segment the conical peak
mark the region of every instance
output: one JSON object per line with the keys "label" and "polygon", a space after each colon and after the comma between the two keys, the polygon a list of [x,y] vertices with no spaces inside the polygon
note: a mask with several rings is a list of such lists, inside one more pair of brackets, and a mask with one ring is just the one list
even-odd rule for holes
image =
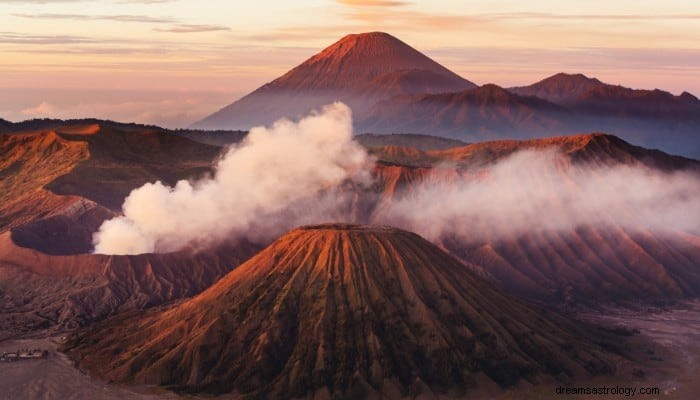
{"label": "conical peak", "polygon": [[380,31],[347,35],[308,59],[278,78],[200,122],[195,126],[207,128],[239,128],[244,129],[263,124],[269,124],[282,117],[295,118],[332,101],[342,100],[351,107],[356,118],[361,120],[372,105],[379,100],[403,94],[424,93],[443,93],[477,87],[473,83],[461,77],[392,35]]}
{"label": "conical peak", "polygon": [[[477,267],[465,265],[433,244],[414,233],[387,226],[357,225],[334,223],[299,227],[280,237],[257,255],[240,266],[208,291],[199,296],[200,300],[223,296],[236,292],[236,287],[265,279],[271,274],[280,274],[285,275],[289,272],[316,275],[320,270],[329,273],[315,277],[324,281],[342,271],[346,277],[369,272],[376,273],[382,271],[375,279],[380,280],[391,276],[396,277],[408,269],[419,274],[431,270],[444,272],[456,269],[472,269]],[[474,278],[470,275],[464,278],[470,280]],[[279,285],[284,283],[278,279]]]}
{"label": "conical peak", "polygon": [[345,42],[355,42],[363,40],[381,40],[399,42],[403,43],[397,38],[387,33],[378,31],[373,31],[375,32],[370,32],[354,34],[349,34],[341,38],[338,43]]}
{"label": "conical peak", "polygon": [[413,49],[408,45],[397,38],[387,33],[381,32],[368,32],[370,33],[350,34],[345,36],[335,43],[324,50],[324,52],[329,51],[337,51],[341,49],[353,49],[368,52],[378,52],[396,47],[400,47]]}
{"label": "conical peak", "polygon": [[348,35],[323,50],[272,83],[271,86],[282,88],[294,88],[298,90],[341,88],[358,90],[365,87],[378,77],[399,71],[416,70],[429,71],[447,77],[453,81],[456,88],[473,85],[400,40],[386,33],[380,32],[366,33]]}
{"label": "conical peak", "polygon": [[[348,57],[357,58],[357,61],[367,61],[374,57],[381,57],[385,59],[381,60],[389,66],[393,63],[404,63],[403,68],[409,68],[424,67],[430,61],[431,67],[436,67],[432,61],[410,46],[395,37],[383,32],[370,32],[372,33],[350,34],[345,36],[310,59],[309,61],[318,61],[328,59],[347,59]],[[347,67],[347,65],[343,65],[339,67]]]}
{"label": "conical peak", "polygon": [[[517,301],[474,274],[468,267],[415,234],[390,227],[337,224],[303,226],[285,235],[196,298],[166,310],[124,317],[130,320],[108,321],[69,344],[81,365],[111,380],[165,385],[177,381],[181,389],[214,393],[237,392],[264,398],[306,398],[315,393],[325,393],[334,398],[346,393],[368,393],[372,397],[397,397],[393,395],[379,396],[389,383],[405,394],[417,381],[424,382],[426,393],[464,388],[481,375],[502,386],[514,385],[521,378],[531,381],[541,373],[566,376],[575,371],[609,371],[607,356],[583,334],[580,328],[558,316]],[[123,362],[114,361],[116,351],[137,355]],[[561,341],[576,347],[575,356],[561,350]],[[144,327],[140,329],[116,330],[115,326]]]}

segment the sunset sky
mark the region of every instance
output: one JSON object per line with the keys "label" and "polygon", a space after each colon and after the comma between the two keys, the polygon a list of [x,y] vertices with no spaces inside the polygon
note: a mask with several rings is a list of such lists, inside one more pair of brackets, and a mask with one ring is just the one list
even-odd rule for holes
{"label": "sunset sky", "polygon": [[62,0],[0,0],[0,117],[14,121],[38,117],[95,117],[182,127],[214,111],[281,74],[348,33],[383,31],[391,33],[464,77],[479,84],[494,82],[502,86],[527,85],[557,72],[580,72],[607,82],[638,88],[660,88],[677,94],[685,90],[700,96],[700,2],[696,0],[593,0],[576,2],[547,0],[533,2],[486,0],[335,0],[259,1],[131,0],[96,1]]}

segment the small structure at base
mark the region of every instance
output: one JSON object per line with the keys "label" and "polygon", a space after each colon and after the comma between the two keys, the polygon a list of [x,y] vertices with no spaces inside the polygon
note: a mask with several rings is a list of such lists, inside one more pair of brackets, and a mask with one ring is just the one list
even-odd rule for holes
{"label": "small structure at base", "polygon": [[14,352],[5,352],[0,354],[0,362],[13,362],[23,360],[39,359],[43,359],[47,358],[48,354],[48,350],[36,349],[21,349]]}

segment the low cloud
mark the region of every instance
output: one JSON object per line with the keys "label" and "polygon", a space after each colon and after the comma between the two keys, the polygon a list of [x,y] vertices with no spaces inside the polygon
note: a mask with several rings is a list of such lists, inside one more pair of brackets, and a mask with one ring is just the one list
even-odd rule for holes
{"label": "low cloud", "polygon": [[[3,3],[16,3],[39,4],[64,3],[74,3],[85,2],[89,0],[0,0],[0,4]],[[150,4],[167,3],[176,1],[178,0],[124,0],[120,1],[115,1],[115,3],[120,4]]]}
{"label": "low cloud", "polygon": [[584,226],[642,231],[682,231],[698,235],[700,231],[700,177],[697,173],[683,172],[667,173],[637,165],[597,166],[572,164],[562,155],[554,151],[537,150],[519,152],[476,174],[467,174],[456,181],[426,184],[398,196],[378,218],[382,222],[412,230],[432,240],[455,236],[467,241],[478,243],[517,238],[523,234],[543,231],[570,232]]}
{"label": "low cloud", "polygon": [[368,6],[373,7],[389,7],[402,6],[407,5],[412,3],[406,1],[390,0],[337,0],[338,3],[345,5],[357,7],[364,7]]}
{"label": "low cloud", "polygon": [[[66,99],[55,95],[34,105],[26,105],[17,110],[3,110],[7,105],[0,101],[1,117],[13,121],[19,121],[36,118],[52,118],[65,119],[88,118],[108,119],[123,122],[133,122],[156,125],[168,128],[183,128],[202,118],[210,113],[212,109],[219,107],[231,97],[227,94],[205,92],[201,93],[157,93],[142,95],[135,95],[131,93],[106,93],[85,91],[71,94],[71,98]],[[84,102],[87,98],[91,102]]]}
{"label": "low cloud", "polygon": [[177,1],[178,0],[122,0],[124,1],[119,1],[116,3],[125,4],[154,4],[169,3]]}
{"label": "low cloud", "polygon": [[122,22],[153,23],[159,24],[164,23],[171,23],[176,22],[174,19],[165,17],[153,17],[142,15],[97,15],[75,14],[42,13],[36,14],[14,13],[13,16],[21,18],[38,19],[51,19],[74,20],[84,21],[97,20],[104,20]]}
{"label": "low cloud", "polygon": [[182,24],[169,28],[160,28],[154,29],[159,32],[182,33],[199,33],[203,32],[224,31],[228,31],[231,29],[227,27],[219,25],[209,25],[187,24]]}
{"label": "low cloud", "polygon": [[0,3],[16,3],[39,4],[43,4],[60,3],[64,3],[83,2],[88,0],[0,0]]}
{"label": "low cloud", "polygon": [[71,44],[98,43],[102,42],[99,40],[83,36],[65,35],[43,35],[27,34],[12,32],[0,32],[0,43],[13,44],[37,44],[41,45],[48,44],[58,44],[56,45]]}
{"label": "low cloud", "polygon": [[21,114],[29,118],[45,118],[50,117],[54,115],[56,111],[56,107],[46,101],[42,101],[41,103],[34,107],[32,107],[21,110]]}

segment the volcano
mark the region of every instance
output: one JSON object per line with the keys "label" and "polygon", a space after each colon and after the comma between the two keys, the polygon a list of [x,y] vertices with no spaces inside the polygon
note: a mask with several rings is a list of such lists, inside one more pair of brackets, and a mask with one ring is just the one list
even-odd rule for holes
{"label": "volcano", "polygon": [[599,87],[609,86],[595,78],[591,78],[581,74],[573,74],[559,73],[528,86],[508,88],[508,90],[513,93],[524,96],[535,96],[553,102],[560,104],[565,104],[574,102],[586,94],[586,93]]}
{"label": "volcano", "polygon": [[220,149],[202,144],[171,134],[160,128],[95,120],[35,120],[10,125],[11,134],[0,134],[0,265],[0,292],[5,300],[0,303],[0,339],[45,330],[53,332],[75,328],[124,310],[147,307],[194,295],[208,287],[262,248],[244,243],[199,251],[185,251],[169,254],[147,254],[135,256],[108,256],[92,254],[92,235],[104,221],[118,215],[122,203],[131,190],[151,181],[160,180],[173,183],[179,179],[208,172]]}
{"label": "volcano", "polygon": [[256,398],[299,398],[307,396],[364,398],[381,395],[394,399],[422,392],[462,395],[465,389],[487,383],[509,386],[521,380],[536,381],[542,376],[577,377],[612,372],[614,358],[597,344],[612,339],[597,331],[519,301],[501,291],[479,276],[477,267],[464,264],[417,235],[390,227],[335,224],[301,227],[285,235],[204,292],[182,304],[145,313],[121,315],[97,324],[71,338],[66,349],[79,366],[108,379],[121,382],[132,381],[161,385],[178,390],[215,393],[232,392]]}
{"label": "volcano", "polygon": [[557,130],[565,126],[560,122],[569,114],[566,109],[548,101],[532,96],[525,97],[514,94],[496,85],[488,84],[480,87],[452,93],[406,95],[398,96],[376,103],[360,123],[363,129],[372,132],[436,132],[459,139],[466,132],[472,137],[487,137],[503,132],[516,132],[533,134],[537,132]]}
{"label": "volcano", "polygon": [[275,80],[268,83],[237,101],[195,124],[195,128],[214,129],[247,129],[252,126],[271,123],[282,117],[293,118],[333,101],[341,100],[348,104],[356,115],[361,115],[377,100],[402,94],[425,93],[437,93],[461,90],[476,87],[473,83],[464,79],[393,36],[380,32],[348,35]]}
{"label": "volcano", "polygon": [[[605,187],[597,174],[605,175],[610,170],[642,171],[649,176],[670,177],[680,174],[689,176],[684,190],[697,192],[700,175],[700,162],[636,146],[612,135],[597,133],[519,141],[513,140],[483,142],[442,150],[421,151],[408,147],[386,146],[371,149],[379,161],[375,170],[379,200],[373,207],[369,222],[395,225],[425,235],[464,261],[479,265],[510,292],[543,303],[570,306],[598,303],[668,302],[700,295],[700,281],[697,262],[700,257],[700,238],[695,231],[676,227],[652,228],[636,226],[637,216],[622,224],[624,210],[620,209],[605,223],[596,223],[580,217],[584,211],[567,205],[567,199],[578,199],[584,195],[581,179],[575,184],[577,174],[585,174],[587,182]],[[436,214],[428,211],[432,204],[447,204],[453,190],[480,182],[480,190],[488,191],[493,171],[501,162],[520,152],[542,155],[552,151],[557,152],[550,169],[521,168],[517,174],[528,183],[521,191],[512,184],[507,191],[521,200],[517,209],[526,209],[527,197],[533,193],[545,194],[553,201],[546,209],[547,218],[535,216],[530,229],[491,237],[479,236],[476,226],[480,220],[488,220],[485,230],[505,224],[497,222],[501,212],[470,214],[469,201],[460,202],[461,212],[449,219],[448,227],[440,237],[430,234],[439,223]],[[423,199],[414,209],[421,211],[411,224],[388,217],[403,202],[417,201]],[[581,222],[561,229],[539,229],[557,212]],[[644,187],[650,191],[655,179],[649,178]],[[440,197],[424,196],[438,192]],[[689,209],[687,215],[698,215]],[[603,214],[611,210],[600,209]]]}

